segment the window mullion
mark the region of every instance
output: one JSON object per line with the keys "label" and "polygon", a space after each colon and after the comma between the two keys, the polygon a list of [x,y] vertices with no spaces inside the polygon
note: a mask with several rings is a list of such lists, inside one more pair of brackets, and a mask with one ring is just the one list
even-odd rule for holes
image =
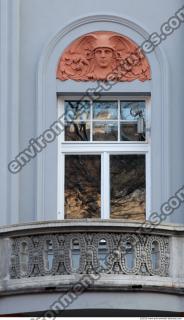
{"label": "window mullion", "polygon": [[118,141],[120,141],[120,101],[118,98]]}
{"label": "window mullion", "polygon": [[146,172],[146,203],[146,219],[149,220],[151,212],[151,155],[150,150],[145,154],[146,162],[145,168]]}
{"label": "window mullion", "polygon": [[90,102],[90,140],[92,143],[93,139],[93,104],[91,100]]}
{"label": "window mullion", "polygon": [[58,163],[58,171],[59,175],[58,180],[58,198],[57,196],[58,202],[58,206],[59,210],[58,215],[58,219],[64,220],[64,215],[65,205],[64,207],[65,199],[65,154],[60,151],[62,150],[59,150],[60,158],[59,156]]}
{"label": "window mullion", "polygon": [[101,181],[101,218],[104,219],[109,219],[110,215],[110,182],[109,163],[109,153],[107,152],[103,152],[101,156],[101,170],[102,174]]}

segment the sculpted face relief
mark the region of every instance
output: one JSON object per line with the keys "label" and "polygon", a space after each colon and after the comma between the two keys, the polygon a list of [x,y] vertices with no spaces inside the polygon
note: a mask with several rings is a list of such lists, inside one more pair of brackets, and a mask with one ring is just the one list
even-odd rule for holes
{"label": "sculpted face relief", "polygon": [[147,59],[136,44],[133,41],[126,37],[116,33],[107,31],[100,31],[88,34],[87,34],[77,39],[68,46],[60,58],[57,71],[57,79],[61,80],[61,81],[70,79],[80,81],[95,81],[97,80],[108,81],[108,75],[113,74],[115,81],[132,81],[137,79],[141,81],[149,80],[151,78],[150,73],[150,67]]}
{"label": "sculpted face relief", "polygon": [[113,55],[113,51],[111,49],[107,48],[97,48],[95,51],[95,58],[97,65],[101,68],[106,68],[110,65],[111,65]]}
{"label": "sculpted face relief", "polygon": [[98,47],[94,52],[95,63],[93,77],[97,79],[102,80],[106,79],[108,75],[109,74],[113,72],[113,50],[109,48],[103,48]]}

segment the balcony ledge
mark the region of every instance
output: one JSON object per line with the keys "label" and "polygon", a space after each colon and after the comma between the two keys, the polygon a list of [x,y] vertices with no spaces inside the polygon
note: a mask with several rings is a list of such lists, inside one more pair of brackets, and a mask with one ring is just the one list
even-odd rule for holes
{"label": "balcony ledge", "polygon": [[102,230],[104,227],[106,232],[108,228],[114,228],[116,232],[124,230],[123,228],[131,230],[140,230],[135,232],[140,232],[149,233],[151,228],[156,234],[158,232],[169,234],[173,234],[176,232],[177,236],[180,233],[184,235],[184,224],[173,224],[171,223],[167,224],[153,225],[149,228],[150,224],[149,221],[140,222],[130,221],[131,220],[113,219],[115,220],[110,219],[106,220],[106,219],[69,219],[65,220],[56,220],[42,221],[26,223],[16,224],[4,226],[0,226],[0,237],[6,234],[7,235],[11,234],[12,236],[15,232],[16,235],[21,234],[32,234],[37,233],[38,228],[40,233],[45,233],[49,228],[49,232],[52,231],[61,230],[61,228],[65,229],[80,230],[82,231],[90,229],[91,232],[94,227],[95,232],[97,229]]}

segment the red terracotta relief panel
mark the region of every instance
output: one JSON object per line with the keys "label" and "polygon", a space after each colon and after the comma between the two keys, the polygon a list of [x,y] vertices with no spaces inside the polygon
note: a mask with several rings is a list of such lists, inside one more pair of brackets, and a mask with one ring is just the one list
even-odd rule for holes
{"label": "red terracotta relief panel", "polygon": [[99,80],[106,81],[110,80],[119,81],[132,81],[137,79],[141,81],[145,81],[151,79],[149,62],[141,50],[133,41],[126,37],[113,32],[107,32],[100,31],[87,34],[77,39],[68,46],[62,55],[59,62],[57,70],[57,79],[63,80],[67,80],[69,79],[79,81],[94,81]]}

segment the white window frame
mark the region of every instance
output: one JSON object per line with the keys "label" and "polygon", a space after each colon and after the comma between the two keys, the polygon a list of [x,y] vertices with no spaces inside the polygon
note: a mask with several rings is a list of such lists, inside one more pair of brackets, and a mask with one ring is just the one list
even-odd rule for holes
{"label": "white window frame", "polygon": [[[148,219],[151,212],[151,133],[151,97],[145,96],[114,96],[104,96],[99,99],[101,101],[106,100],[113,101],[141,101],[145,100],[146,110],[146,141],[124,141],[123,142],[115,141],[110,142],[108,141],[84,141],[78,142],[68,141],[64,141],[64,130],[58,137],[58,177],[57,200],[57,217],[60,221],[64,219],[64,183],[65,155],[73,155],[77,154],[86,155],[92,154],[101,155],[101,219],[110,219],[110,171],[109,162],[111,154],[145,154],[146,186],[146,219]],[[80,100],[80,97],[74,96],[58,96],[58,117],[61,117],[64,113],[64,100]]]}

